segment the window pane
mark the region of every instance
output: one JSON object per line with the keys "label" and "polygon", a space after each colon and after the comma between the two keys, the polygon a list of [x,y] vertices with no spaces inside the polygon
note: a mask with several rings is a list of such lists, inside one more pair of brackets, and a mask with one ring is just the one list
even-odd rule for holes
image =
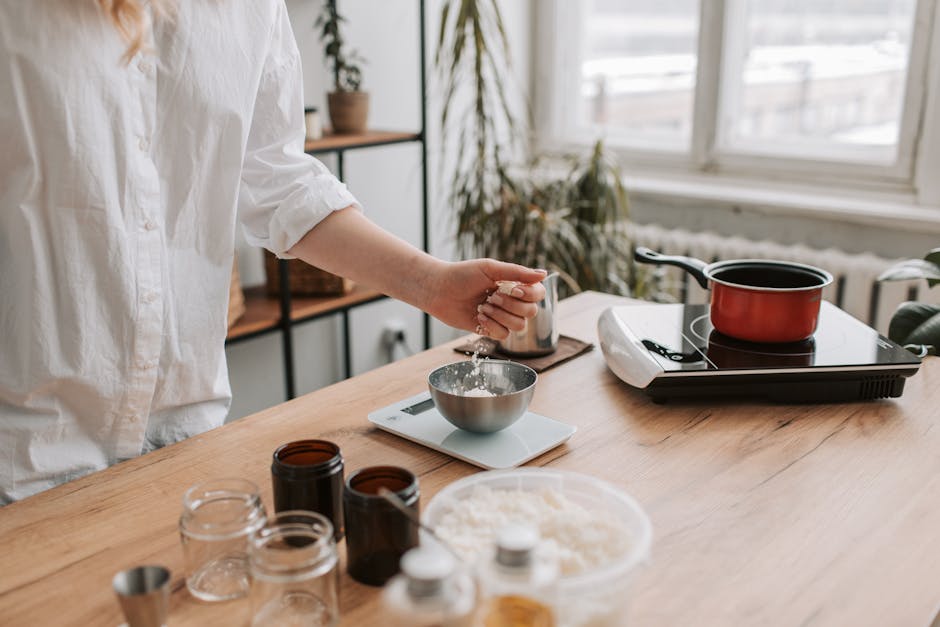
{"label": "window pane", "polygon": [[581,125],[604,130],[610,139],[627,143],[656,141],[660,147],[688,148],[691,135],[699,14],[699,0],[592,0],[585,3],[581,83],[578,116]]}
{"label": "window pane", "polygon": [[916,0],[743,0],[732,4],[727,17],[725,67],[730,79],[725,86],[722,118],[726,142],[733,148],[769,153],[784,152],[795,156],[893,160],[896,155]]}

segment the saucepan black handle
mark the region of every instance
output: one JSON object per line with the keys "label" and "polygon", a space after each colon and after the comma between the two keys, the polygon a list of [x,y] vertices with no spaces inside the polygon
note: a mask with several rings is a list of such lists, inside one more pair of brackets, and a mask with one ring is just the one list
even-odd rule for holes
{"label": "saucepan black handle", "polygon": [[705,272],[706,267],[710,265],[701,260],[691,257],[674,255],[665,255],[644,247],[636,247],[634,254],[634,258],[637,262],[658,265],[672,265],[683,269],[690,273],[702,287],[704,289],[708,289],[708,279]]}

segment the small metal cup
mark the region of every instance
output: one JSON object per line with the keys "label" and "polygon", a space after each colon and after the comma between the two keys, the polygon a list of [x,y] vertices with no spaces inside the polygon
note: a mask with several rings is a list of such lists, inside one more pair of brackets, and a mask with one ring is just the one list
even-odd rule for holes
{"label": "small metal cup", "polygon": [[545,287],[546,295],[538,304],[538,310],[536,316],[528,321],[525,329],[517,332],[510,332],[507,338],[499,341],[499,348],[502,353],[509,355],[524,357],[547,355],[553,353],[557,348],[560,336],[556,318],[558,297],[558,273],[553,273],[544,278],[541,284]]}
{"label": "small metal cup", "polygon": [[170,571],[162,566],[147,565],[133,568],[117,573],[113,580],[113,587],[116,593],[129,627],[165,627],[168,613]]}

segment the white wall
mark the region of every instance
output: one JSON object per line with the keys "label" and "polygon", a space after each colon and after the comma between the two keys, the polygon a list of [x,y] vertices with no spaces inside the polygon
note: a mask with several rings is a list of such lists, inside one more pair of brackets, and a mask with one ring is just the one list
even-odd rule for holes
{"label": "white wall", "polygon": [[[339,0],[339,12],[347,19],[345,35],[350,46],[365,58],[363,88],[371,93],[370,126],[379,129],[417,131],[420,125],[418,0]],[[347,152],[345,162],[345,179],[371,219],[386,229],[420,247],[421,241],[421,163],[418,143]],[[285,400],[280,335],[276,333],[227,347],[233,398],[230,420],[238,418]],[[418,310],[397,301],[387,300],[354,309],[350,316],[353,374],[360,373],[386,363],[386,354],[379,338],[387,320],[401,321],[406,325],[406,341],[413,350],[422,349],[423,317]],[[309,392],[342,379],[342,326],[338,316],[297,326],[294,330],[295,369],[298,394]],[[436,128],[440,99],[432,65],[441,5],[440,0],[426,0],[426,35],[428,63],[431,251],[441,258],[453,258],[452,226],[439,181],[438,161],[443,151]],[[326,120],[326,94],[330,86],[314,24],[323,0],[286,0],[303,62],[306,105],[318,107]],[[531,3],[512,0],[501,3],[519,77],[528,77]],[[253,285],[265,282],[260,252],[242,243],[237,250],[244,285]],[[437,322],[432,329],[432,344],[451,339],[457,332]],[[335,169],[335,160],[324,157],[325,164]]]}

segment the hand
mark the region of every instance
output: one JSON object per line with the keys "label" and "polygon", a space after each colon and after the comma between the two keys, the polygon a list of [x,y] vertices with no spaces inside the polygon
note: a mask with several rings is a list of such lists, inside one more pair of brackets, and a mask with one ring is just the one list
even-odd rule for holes
{"label": "hand", "polygon": [[[498,339],[504,339],[511,332],[525,329],[526,321],[537,314],[537,303],[545,297],[545,287],[539,282],[546,277],[546,271],[531,269],[522,266],[489,259],[477,259],[444,264],[432,283],[433,289],[427,309],[429,313],[449,325]],[[508,294],[498,290],[497,281],[519,282]]]}

